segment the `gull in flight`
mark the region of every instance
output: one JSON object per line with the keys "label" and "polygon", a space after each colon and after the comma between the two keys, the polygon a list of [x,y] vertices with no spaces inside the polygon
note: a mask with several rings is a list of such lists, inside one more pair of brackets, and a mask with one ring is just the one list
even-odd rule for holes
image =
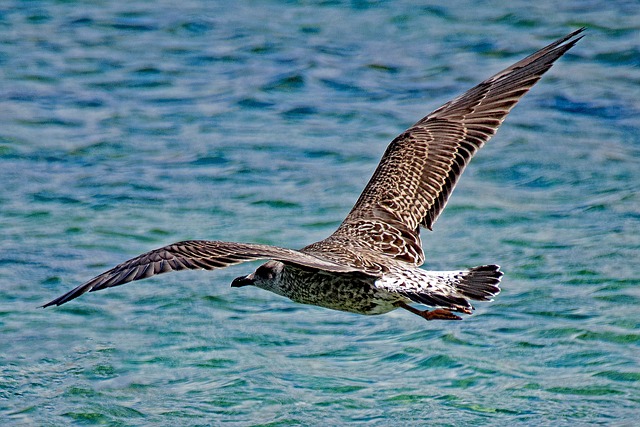
{"label": "gull in flight", "polygon": [[[347,217],[333,234],[325,239],[297,250],[259,244],[201,240],[183,241],[150,251],[120,264],[42,306],[62,305],[87,292],[100,290],[164,273],[182,270],[213,270],[248,261],[260,259],[269,260],[252,273],[232,280],[231,287],[252,285],[288,298],[296,302],[367,315],[383,314],[398,308],[407,310],[427,320],[460,320],[454,312],[472,314],[471,301],[489,301],[500,292],[499,283],[503,274],[496,264],[451,271],[430,271],[419,268],[425,260],[419,232],[422,227],[431,230],[471,158],[494,134],[509,112],[552,65],[581,39],[582,28],[563,37],[498,73],[427,115],[394,139],[389,145],[372,177]],[[430,306],[432,310],[419,310],[414,304]]]}

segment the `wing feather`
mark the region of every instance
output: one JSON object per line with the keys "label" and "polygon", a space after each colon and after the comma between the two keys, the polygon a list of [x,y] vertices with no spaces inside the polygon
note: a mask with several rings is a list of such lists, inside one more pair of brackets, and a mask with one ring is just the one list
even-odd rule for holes
{"label": "wing feather", "polygon": [[312,255],[289,249],[266,245],[216,241],[182,241],[143,254],[124,262],[101,274],[61,296],[47,303],[43,307],[63,304],[87,292],[99,290],[124,284],[133,281],[147,278],[160,274],[183,270],[213,270],[248,261],[262,259],[271,259],[303,268],[318,269],[335,272],[354,272],[363,270],[350,266],[340,265]]}
{"label": "wing feather", "polygon": [[[320,252],[335,245],[336,241],[350,240],[351,244],[375,251],[390,258],[419,266],[425,261],[419,234],[420,226],[431,229],[445,206],[461,175],[472,157],[495,133],[512,108],[556,61],[581,39],[577,36],[585,29],[580,29],[560,39],[500,72],[429,114],[391,142],[369,182],[348,216],[332,236],[305,249],[311,252]],[[371,233],[373,227],[382,230],[388,237],[382,238]]]}

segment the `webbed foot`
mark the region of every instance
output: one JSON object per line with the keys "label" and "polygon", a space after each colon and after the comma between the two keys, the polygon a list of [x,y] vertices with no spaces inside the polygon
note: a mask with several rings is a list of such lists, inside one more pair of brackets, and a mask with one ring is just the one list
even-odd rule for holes
{"label": "webbed foot", "polygon": [[462,318],[454,314],[449,310],[440,308],[429,311],[430,310],[419,310],[403,302],[398,302],[397,306],[405,309],[411,312],[420,316],[428,321],[435,320],[462,320]]}
{"label": "webbed foot", "polygon": [[419,312],[419,315],[429,321],[434,320],[462,320],[462,318],[454,314],[450,311],[445,309],[436,309],[429,311],[425,310]]}

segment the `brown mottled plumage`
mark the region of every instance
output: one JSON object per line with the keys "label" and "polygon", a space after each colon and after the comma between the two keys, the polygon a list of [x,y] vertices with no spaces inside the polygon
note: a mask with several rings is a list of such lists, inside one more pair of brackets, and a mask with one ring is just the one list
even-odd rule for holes
{"label": "brown mottled plumage", "polygon": [[[470,314],[473,308],[468,300],[488,301],[499,292],[499,283],[502,273],[495,264],[458,271],[434,272],[417,268],[425,261],[420,238],[420,227],[432,228],[471,158],[492,136],[516,103],[560,57],[576,44],[583,29],[579,29],[500,72],[429,114],[393,140],[388,147],[371,179],[346,219],[332,235],[299,251],[265,245],[212,241],[188,241],[176,243],[141,255],[116,266],[43,306],[61,305],[83,294],[168,272],[189,269],[211,270],[255,259],[271,259],[253,273],[233,280],[232,287],[254,285],[299,302],[364,314],[380,314],[402,307],[427,319],[461,319],[450,311]],[[430,311],[418,311],[410,303],[419,303],[441,308]]]}

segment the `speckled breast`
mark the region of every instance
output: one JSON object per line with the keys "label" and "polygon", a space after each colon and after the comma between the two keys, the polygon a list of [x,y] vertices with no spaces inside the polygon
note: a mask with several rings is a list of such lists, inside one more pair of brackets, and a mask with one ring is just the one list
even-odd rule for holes
{"label": "speckled breast", "polygon": [[382,314],[397,308],[394,304],[402,298],[379,289],[374,286],[375,278],[359,273],[332,273],[320,271],[307,271],[288,266],[283,271],[281,286],[281,294],[296,302],[314,305],[337,310],[365,314]]}

